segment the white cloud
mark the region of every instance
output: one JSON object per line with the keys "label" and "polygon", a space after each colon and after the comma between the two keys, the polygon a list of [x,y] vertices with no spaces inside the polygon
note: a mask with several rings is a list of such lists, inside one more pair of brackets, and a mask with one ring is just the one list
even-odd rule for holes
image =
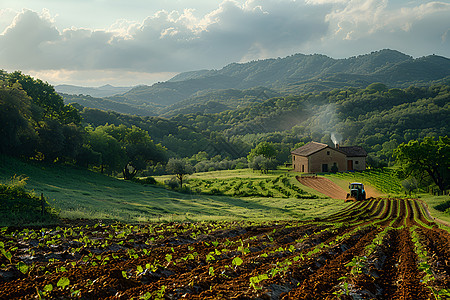
{"label": "white cloud", "polygon": [[17,12],[12,9],[6,8],[2,9],[0,9],[0,33],[1,33],[9,26],[10,26],[14,19],[17,14]]}
{"label": "white cloud", "polygon": [[81,28],[57,29],[53,20],[47,10],[41,13],[25,10],[19,14],[11,25],[0,38],[0,45],[3,49],[0,62],[10,68],[55,69],[59,68],[79,70],[114,68],[152,72],[171,72],[210,67],[219,67],[227,63],[248,59],[260,58],[278,54],[287,55],[307,41],[318,38],[326,33],[327,27],[324,21],[324,13],[313,9],[306,15],[300,16],[299,12],[306,8],[305,4],[286,1],[280,1],[275,5],[266,5],[270,10],[264,8],[265,1],[248,1],[241,5],[237,2],[226,0],[215,10],[199,18],[194,16],[193,10],[186,8],[183,12],[171,11],[160,11],[148,17],[141,23],[125,20],[118,20],[106,30],[98,30]]}
{"label": "white cloud", "polygon": [[421,56],[435,53],[446,56],[450,56],[450,43],[444,38],[445,34],[450,28],[450,3],[432,1],[428,2],[420,1],[403,2],[383,0],[351,0],[347,1],[329,0],[310,0],[306,2],[313,6],[331,7],[325,21],[329,22],[329,31],[326,37],[322,38],[322,43],[308,46],[316,51],[320,48],[324,49],[326,54],[342,57],[352,56],[351,50],[355,51],[353,55],[360,54],[384,48],[389,48],[398,50],[414,56]]}
{"label": "white cloud", "polygon": [[401,4],[386,0],[250,0],[240,2],[225,0],[216,8],[202,15],[193,9],[187,8],[177,11],[160,10],[142,20],[120,19],[113,21],[103,29],[70,27],[58,28],[55,19],[62,19],[64,15],[56,16],[47,10],[40,11],[24,10],[12,18],[13,10],[0,9],[0,17],[6,16],[0,25],[6,28],[0,36],[0,68],[30,70],[49,75],[50,70],[64,70],[64,74],[74,76],[92,71],[102,74],[100,70],[108,72],[144,74],[167,72],[163,74],[206,68],[220,68],[228,63],[255,59],[288,55],[299,52],[308,53],[315,52],[340,57],[346,57],[384,48],[396,49],[415,56],[431,54],[450,55],[450,42],[448,37],[450,4],[436,1]]}

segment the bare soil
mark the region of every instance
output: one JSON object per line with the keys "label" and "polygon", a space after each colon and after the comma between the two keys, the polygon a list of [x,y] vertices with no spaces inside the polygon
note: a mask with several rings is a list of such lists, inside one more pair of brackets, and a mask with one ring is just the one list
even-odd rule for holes
{"label": "bare soil", "polygon": [[[348,191],[343,189],[339,186],[329,179],[324,177],[310,176],[306,177],[296,176],[297,180],[302,184],[308,187],[312,188],[321,193],[325,195],[334,199],[346,199],[346,194],[347,196]],[[366,198],[374,197],[372,198],[380,197],[381,195],[376,189],[368,185],[364,185],[366,192]]]}
{"label": "bare soil", "polygon": [[[440,228],[419,209],[420,203],[413,199],[371,199],[350,204],[347,208],[326,218],[307,222],[291,221],[263,223],[239,222],[171,223],[131,225],[123,224],[74,224],[69,227],[34,229],[2,230],[0,237],[0,299],[270,299],[435,299],[435,294],[441,291],[442,299],[446,299],[444,294],[450,283],[450,234]],[[411,234],[416,231],[424,251],[420,257]],[[418,267],[423,265],[426,258],[427,273],[434,277],[424,282],[426,272]],[[380,240],[376,239],[384,231],[388,233]],[[375,247],[373,252],[368,256],[369,246]]]}

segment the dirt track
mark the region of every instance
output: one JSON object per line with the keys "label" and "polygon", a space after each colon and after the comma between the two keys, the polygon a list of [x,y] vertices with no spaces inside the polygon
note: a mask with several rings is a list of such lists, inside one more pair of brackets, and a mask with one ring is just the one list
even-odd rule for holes
{"label": "dirt track", "polygon": [[[321,193],[334,199],[345,199],[348,192],[340,187],[336,184],[327,178],[323,177],[304,177],[296,176],[297,180],[302,184],[308,187],[312,188]],[[378,197],[382,196],[373,188],[369,186],[365,185],[366,194],[366,198],[374,197]]]}

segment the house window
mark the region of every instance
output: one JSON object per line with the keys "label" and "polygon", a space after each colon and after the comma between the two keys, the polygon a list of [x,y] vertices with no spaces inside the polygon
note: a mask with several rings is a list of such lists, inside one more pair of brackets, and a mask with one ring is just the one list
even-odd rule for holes
{"label": "house window", "polygon": [[356,161],[355,160],[355,164],[358,164],[360,162]]}
{"label": "house window", "polygon": [[330,155],[330,151],[327,151],[327,155]]}
{"label": "house window", "polygon": [[304,165],[302,165],[302,172],[304,172]]}
{"label": "house window", "polygon": [[293,156],[293,160],[295,161],[295,156]]}

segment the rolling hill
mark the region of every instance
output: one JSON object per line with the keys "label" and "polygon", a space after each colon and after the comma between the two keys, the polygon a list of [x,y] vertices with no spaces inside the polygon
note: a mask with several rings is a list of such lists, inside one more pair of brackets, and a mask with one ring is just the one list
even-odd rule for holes
{"label": "rolling hill", "polygon": [[93,97],[103,97],[112,96],[118,94],[123,94],[133,88],[131,87],[116,87],[108,84],[103,86],[97,87],[86,87],[71,85],[59,85],[55,86],[55,90],[59,93],[69,94],[76,95],[89,95]]}
{"label": "rolling hill", "polygon": [[[264,88],[271,92],[265,93],[271,97],[290,94],[299,94],[307,92],[328,91],[338,88],[352,87],[363,88],[374,82],[384,83],[388,88],[403,88],[413,85],[427,85],[448,79],[450,75],[450,59],[440,56],[432,55],[419,58],[415,58],[394,50],[385,49],[368,54],[342,59],[336,59],[318,54],[309,55],[297,54],[282,58],[260,60],[243,63],[232,63],[219,70],[201,70],[182,73],[165,82],[160,82],[150,86],[143,85],[135,87],[125,93],[108,97],[104,108],[129,113],[144,115],[162,115],[169,116],[181,113],[210,112],[218,112],[231,108],[251,104],[257,97],[247,90]],[[92,104],[85,103],[85,106],[101,108]],[[118,107],[117,103],[130,107]]]}

